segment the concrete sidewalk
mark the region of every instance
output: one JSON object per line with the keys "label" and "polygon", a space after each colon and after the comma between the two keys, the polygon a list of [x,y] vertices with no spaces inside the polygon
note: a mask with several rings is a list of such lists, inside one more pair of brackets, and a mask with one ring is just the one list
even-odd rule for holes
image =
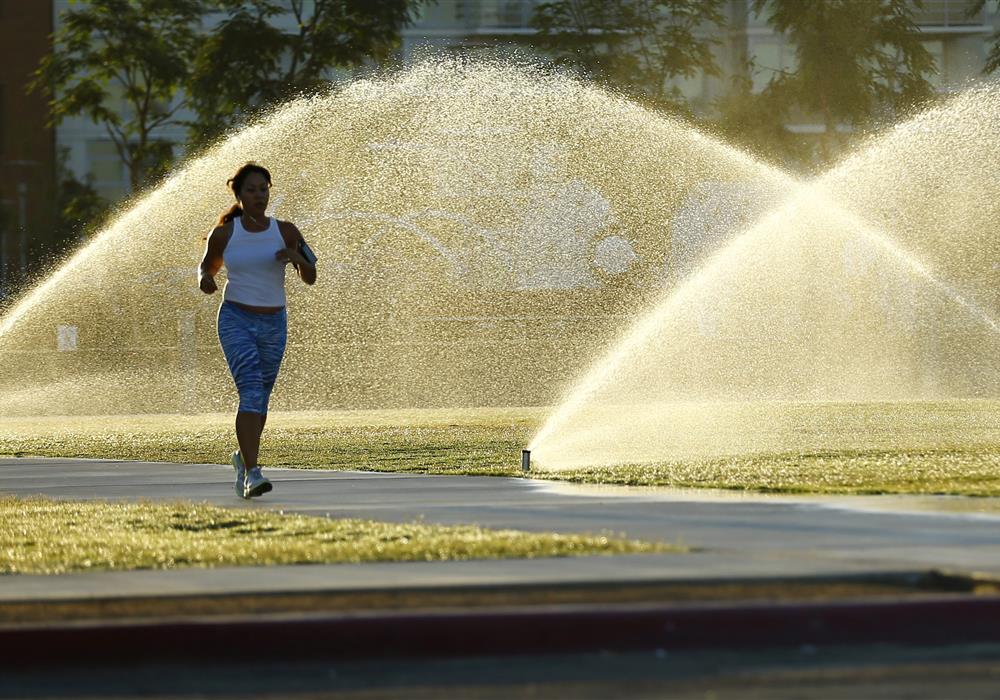
{"label": "concrete sidewalk", "polygon": [[[917,573],[932,570],[1000,575],[1000,523],[994,499],[939,499],[939,512],[932,512],[934,499],[783,498],[641,489],[586,489],[533,479],[429,476],[308,470],[268,469],[276,490],[264,497],[246,503],[232,494],[232,467],[68,459],[25,458],[0,460],[0,493],[79,499],[173,500],[186,499],[250,508],[272,508],[318,515],[451,524],[472,523],[487,527],[560,532],[610,532],[634,538],[680,542],[699,551],[682,554],[524,560],[196,569],[0,577],[0,601],[76,599],[100,597],[204,595],[226,592],[290,592],[332,590],[381,590],[460,586],[610,584],[662,581],[737,580]],[[967,512],[954,512],[963,502]]]}
{"label": "concrete sidewalk", "polygon": [[313,658],[320,661],[513,657],[534,654],[741,649],[745,652],[770,647],[1000,644],[1000,595],[969,595],[972,573],[1000,574],[1000,529],[993,499],[848,499],[779,498],[641,489],[582,489],[533,479],[429,476],[270,469],[275,491],[250,503],[234,496],[230,466],[58,459],[0,459],[0,493],[76,499],[193,500],[247,508],[270,508],[334,517],[353,517],[560,532],[609,532],[635,538],[684,543],[695,550],[683,554],[600,556],[529,560],[385,563],[81,573],[52,576],[0,576],[0,645],[7,650],[0,663],[18,687],[49,677],[53,669],[86,669],[114,662],[120,670],[155,659],[191,666],[245,660],[247,648],[267,646],[269,663]]}

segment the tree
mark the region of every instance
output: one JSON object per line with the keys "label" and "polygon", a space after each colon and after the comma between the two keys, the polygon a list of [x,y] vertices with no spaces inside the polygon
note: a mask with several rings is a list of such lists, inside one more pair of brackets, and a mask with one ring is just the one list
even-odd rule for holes
{"label": "tree", "polygon": [[698,29],[711,25],[722,26],[725,21],[720,9],[724,0],[555,0],[539,4],[534,12],[531,23],[538,33],[532,37],[532,45],[551,53],[559,63],[579,68],[590,77],[627,90],[633,96],[671,110],[684,110],[686,106],[677,88],[669,86],[672,79],[693,76],[700,72],[717,75],[719,71],[711,51],[718,40],[698,35]]}
{"label": "tree", "polygon": [[62,148],[58,154],[56,168],[56,215],[54,240],[67,244],[94,233],[102,227],[110,210],[110,204],[100,196],[94,188],[89,177],[81,181],[75,175],[68,165],[68,148]]}
{"label": "tree", "polygon": [[103,125],[127,169],[132,190],[137,190],[162,173],[172,158],[172,145],[157,134],[164,126],[178,122],[175,115],[185,102],[174,99],[187,78],[202,13],[202,0],[97,0],[62,14],[63,24],[53,36],[53,50],[41,62],[30,89],[49,92],[52,126],[70,116],[85,115],[98,124]]}
{"label": "tree", "polygon": [[811,154],[809,144],[803,135],[790,132],[784,127],[783,118],[787,108],[778,102],[774,93],[754,91],[753,76],[758,69],[753,60],[747,60],[743,71],[733,76],[728,91],[714,102],[717,117],[703,121],[702,126],[719,134],[723,138],[738,147],[754,154],[759,159],[773,161],[783,167],[797,170],[807,168],[811,163]]}
{"label": "tree", "polygon": [[[205,144],[232,127],[234,123],[251,116],[271,105],[299,94],[311,92],[327,84],[327,72],[332,69],[355,69],[370,62],[381,62],[391,57],[399,46],[402,29],[414,20],[417,9],[430,0],[296,0],[214,0],[210,4],[226,13],[226,17],[200,44],[194,62],[189,88],[196,120],[190,124],[191,142]],[[293,31],[283,31],[275,19],[290,11]]]}
{"label": "tree", "polygon": [[847,123],[855,127],[868,125],[880,118],[895,118],[931,96],[932,87],[925,77],[935,70],[933,58],[923,45],[912,13],[923,4],[918,0],[811,0],[753,0],[752,9],[759,15],[768,13],[767,22],[778,32],[786,34],[796,47],[797,69],[775,76],[765,90],[786,112],[798,108],[821,119],[824,129],[820,139],[820,158],[825,161],[831,159],[837,139],[836,130],[837,123]]}
{"label": "tree", "polygon": [[[992,35],[993,45],[987,57],[983,72],[987,74],[995,72],[1000,66],[1000,32],[997,32]],[[970,18],[983,12],[988,0],[975,0],[969,8],[967,14]],[[1000,11],[1000,0],[994,0],[997,11]]]}

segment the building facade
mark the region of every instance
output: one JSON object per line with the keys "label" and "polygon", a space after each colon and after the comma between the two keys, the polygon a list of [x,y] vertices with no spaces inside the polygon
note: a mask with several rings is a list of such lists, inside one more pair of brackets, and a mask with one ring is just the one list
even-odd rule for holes
{"label": "building facade", "polygon": [[[44,126],[47,118],[42,94],[25,95],[25,85],[49,46],[49,34],[59,27],[61,14],[75,4],[68,0],[37,2],[0,1],[0,36],[7,60],[0,62],[0,269],[0,295],[14,279],[28,275],[32,256],[45,248],[54,217],[56,156],[64,152],[68,170],[81,180],[89,181],[100,196],[113,202],[129,194],[129,180],[126,170],[104,128],[84,117],[68,118],[53,131]],[[472,52],[503,52],[515,44],[521,51],[530,46],[531,17],[539,0],[440,0],[423,8],[417,21],[403,31],[400,61],[407,66],[423,56]],[[723,94],[735,72],[744,70],[749,58],[756,67],[752,80],[755,90],[762,90],[776,73],[795,69],[795,47],[750,11],[751,0],[729,0],[725,6],[728,26],[719,37],[716,59],[723,76],[696,76],[676,83],[697,112],[709,112],[714,101]],[[1000,17],[994,3],[970,16],[971,0],[924,0],[918,19],[927,46],[939,66],[933,83],[942,91],[958,89],[981,76],[994,32],[1000,29]],[[158,136],[177,144],[177,155],[183,154],[184,128],[176,125],[164,128]],[[802,132],[821,129],[816,123],[787,124],[790,129]],[[205,16],[206,32],[220,17]]]}

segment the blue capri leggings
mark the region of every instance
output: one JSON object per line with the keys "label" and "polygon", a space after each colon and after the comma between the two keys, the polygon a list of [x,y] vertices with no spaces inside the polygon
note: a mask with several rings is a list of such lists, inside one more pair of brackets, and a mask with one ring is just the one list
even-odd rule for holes
{"label": "blue capri leggings", "polygon": [[283,309],[275,313],[257,313],[243,309],[229,302],[222,302],[218,317],[218,331],[220,342],[239,395],[239,411],[266,415],[270,396],[276,380],[287,342],[287,311]]}

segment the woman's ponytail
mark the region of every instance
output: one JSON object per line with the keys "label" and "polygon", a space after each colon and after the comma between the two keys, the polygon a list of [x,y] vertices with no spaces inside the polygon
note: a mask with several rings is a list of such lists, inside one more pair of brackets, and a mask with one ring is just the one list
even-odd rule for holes
{"label": "woman's ponytail", "polygon": [[228,210],[221,215],[216,225],[221,226],[231,221],[236,217],[241,216],[243,212],[238,203],[232,205]]}

